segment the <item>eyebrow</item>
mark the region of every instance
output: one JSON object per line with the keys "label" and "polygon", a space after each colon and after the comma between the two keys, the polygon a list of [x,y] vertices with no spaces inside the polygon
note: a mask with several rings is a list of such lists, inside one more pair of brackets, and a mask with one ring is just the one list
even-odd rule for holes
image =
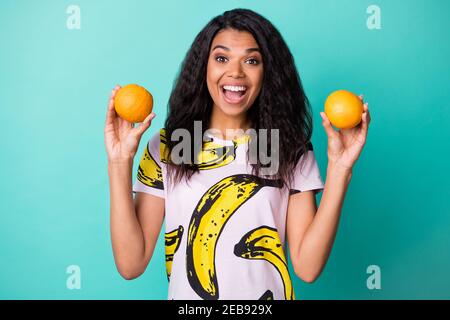
{"label": "eyebrow", "polygon": [[[229,48],[222,45],[216,45],[213,49],[212,51],[214,51],[214,50],[219,48],[224,50],[226,51],[230,51],[230,49]],[[254,51],[260,52],[260,49],[258,48],[249,48],[245,50],[247,52],[245,53],[256,52]]]}

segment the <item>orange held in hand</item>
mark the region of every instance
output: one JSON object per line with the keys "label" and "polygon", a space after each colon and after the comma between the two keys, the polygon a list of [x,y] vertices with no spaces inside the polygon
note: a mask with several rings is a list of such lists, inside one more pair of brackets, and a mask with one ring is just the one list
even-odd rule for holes
{"label": "orange held in hand", "polygon": [[130,84],[121,88],[116,94],[114,100],[115,105],[115,109],[118,115],[122,118],[130,122],[136,123],[143,122],[146,117],[151,113],[153,106],[153,97],[145,88],[140,86],[136,84]]}
{"label": "orange held in hand", "polygon": [[362,101],[359,97],[351,92],[344,90],[339,90],[334,92],[329,95],[325,102],[325,112],[328,118],[332,124],[336,127],[340,129],[347,129],[352,128],[356,126],[361,122],[363,110],[364,110]]}

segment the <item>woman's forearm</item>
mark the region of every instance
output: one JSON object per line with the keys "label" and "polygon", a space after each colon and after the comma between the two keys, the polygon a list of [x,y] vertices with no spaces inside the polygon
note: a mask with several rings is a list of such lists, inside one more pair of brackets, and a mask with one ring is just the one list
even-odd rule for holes
{"label": "woman's forearm", "polygon": [[313,281],[319,276],[329,257],[338,227],[341,211],[347,189],[351,179],[352,173],[351,169],[343,168],[329,162],[328,166],[326,180],[320,204],[316,214],[313,220],[306,231],[299,250],[298,263],[299,268],[302,274],[301,278],[309,282]]}
{"label": "woman's forearm", "polygon": [[137,218],[135,207],[132,195],[132,170],[133,162],[132,160],[120,163],[108,163],[108,171],[110,183],[110,226],[112,245],[115,259],[118,270],[123,277],[131,279],[139,275],[142,271],[142,264],[144,260],[145,243],[141,227]]}

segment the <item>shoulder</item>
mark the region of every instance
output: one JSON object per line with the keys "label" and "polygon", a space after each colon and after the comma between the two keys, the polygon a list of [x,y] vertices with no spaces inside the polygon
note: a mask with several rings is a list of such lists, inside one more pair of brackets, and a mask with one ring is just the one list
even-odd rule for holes
{"label": "shoulder", "polygon": [[166,144],[166,136],[165,129],[163,128],[159,128],[161,129],[157,130],[153,133],[148,141],[148,145],[152,147],[159,147],[161,143],[162,144]]}
{"label": "shoulder", "polygon": [[305,146],[305,147],[298,151],[298,153],[296,167],[305,165],[305,163],[310,163],[310,162],[315,160],[314,151],[313,145],[312,142],[307,142]]}
{"label": "shoulder", "polygon": [[157,156],[160,161],[164,163],[165,163],[166,156],[167,152],[166,147],[166,133],[165,128],[160,128],[160,129],[153,133],[148,141],[147,146],[148,152],[154,156]]}
{"label": "shoulder", "polygon": [[148,143],[150,144],[148,145],[155,147],[159,147],[161,143],[162,144],[165,144],[166,140],[166,135],[165,128],[160,128],[160,129],[153,133]]}

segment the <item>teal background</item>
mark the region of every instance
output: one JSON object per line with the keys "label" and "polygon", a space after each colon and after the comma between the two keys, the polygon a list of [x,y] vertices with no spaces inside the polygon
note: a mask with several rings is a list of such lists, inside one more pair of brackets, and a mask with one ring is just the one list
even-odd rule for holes
{"label": "teal background", "polygon": [[[341,88],[364,94],[372,116],[367,144],[354,169],[353,178],[346,197],[340,227],[330,259],[321,277],[312,285],[295,278],[296,296],[300,299],[450,299],[450,196],[448,163],[450,122],[449,87],[450,80],[449,1],[326,0],[228,1],[105,1],[31,1],[1,0],[0,5],[0,70],[1,144],[0,299],[166,299],[167,288],[162,237],[144,276],[132,281],[123,280],[115,269],[109,235],[109,197],[106,154],[103,139],[103,129],[108,98],[114,84],[140,83],[154,94],[156,119],[142,139],[138,153],[142,152],[146,140],[163,124],[169,95],[180,64],[194,37],[210,19],[228,9],[239,7],[251,8],[268,18],[279,29],[292,51],[314,114],[313,143],[323,178],[327,172],[326,139],[319,115],[328,93]],[[66,289],[66,268],[73,264],[81,267],[81,290]],[[81,7],[81,30],[66,29],[67,8],[71,3]],[[366,9],[371,3],[381,7],[381,30],[368,30]],[[373,263],[381,268],[381,290],[368,290],[366,268]]]}

